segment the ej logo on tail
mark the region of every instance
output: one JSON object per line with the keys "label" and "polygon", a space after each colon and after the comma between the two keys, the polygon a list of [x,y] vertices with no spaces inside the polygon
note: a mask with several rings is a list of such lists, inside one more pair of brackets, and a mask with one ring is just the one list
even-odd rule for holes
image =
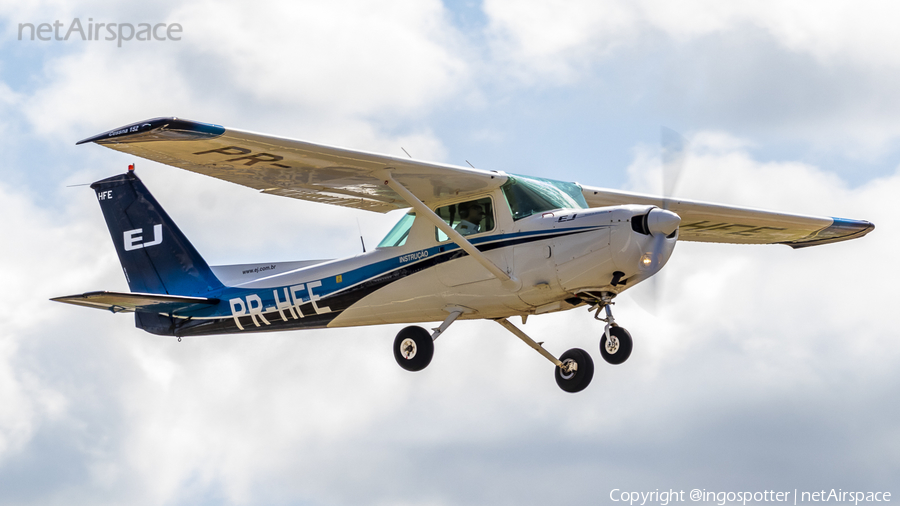
{"label": "ej logo on tail", "polygon": [[163,239],[162,232],[162,224],[157,224],[153,226],[153,240],[148,242],[141,242],[143,238],[142,236],[143,230],[142,228],[126,231],[124,233],[124,247],[125,251],[129,251],[161,244]]}

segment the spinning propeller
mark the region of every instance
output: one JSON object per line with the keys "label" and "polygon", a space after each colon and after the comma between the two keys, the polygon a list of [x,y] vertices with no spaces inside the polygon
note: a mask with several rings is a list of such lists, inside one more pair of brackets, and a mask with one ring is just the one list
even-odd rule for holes
{"label": "spinning propeller", "polygon": [[662,250],[665,244],[665,238],[675,233],[681,221],[679,216],[669,210],[671,199],[684,165],[686,139],[673,130],[666,127],[661,127],[661,147],[663,190],[662,209],[654,209],[648,216],[648,229],[654,238],[651,266],[653,274],[661,268],[660,261]]}
{"label": "spinning propeller", "polygon": [[667,237],[673,237],[676,232],[681,221],[680,217],[669,209],[674,191],[681,174],[685,161],[687,140],[677,132],[666,127],[661,127],[662,191],[662,206],[651,211],[646,217],[645,229],[649,231],[653,239],[650,250],[641,260],[649,277],[646,281],[649,293],[644,301],[638,303],[654,314],[658,307],[660,284],[659,277],[655,276],[662,267],[662,257]]}

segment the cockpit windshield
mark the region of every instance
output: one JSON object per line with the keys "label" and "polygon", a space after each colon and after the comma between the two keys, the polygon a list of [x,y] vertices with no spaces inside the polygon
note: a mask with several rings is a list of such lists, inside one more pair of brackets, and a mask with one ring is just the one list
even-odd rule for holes
{"label": "cockpit windshield", "polygon": [[537,213],[561,209],[586,209],[588,206],[582,194],[582,190],[577,184],[540,178],[515,175],[510,175],[508,181],[501,187],[508,204],[514,220],[522,219]]}
{"label": "cockpit windshield", "polygon": [[403,216],[385,237],[377,246],[379,248],[402,246],[406,241],[415,218],[415,211],[411,211]]}

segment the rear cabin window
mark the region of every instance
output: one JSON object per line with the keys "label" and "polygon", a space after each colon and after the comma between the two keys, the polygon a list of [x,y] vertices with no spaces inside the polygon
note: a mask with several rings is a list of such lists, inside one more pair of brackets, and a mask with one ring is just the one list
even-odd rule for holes
{"label": "rear cabin window", "polygon": [[[479,234],[493,230],[495,226],[495,216],[491,197],[485,197],[478,199],[459,203],[438,208],[435,213],[455,230],[464,236]],[[435,228],[437,241],[442,242],[450,239],[441,229]]]}
{"label": "rear cabin window", "polygon": [[510,175],[508,180],[501,188],[509,206],[510,211],[514,220],[522,219],[537,213],[562,209],[586,209],[588,206],[583,196],[581,189],[577,184],[540,178]]}
{"label": "rear cabin window", "polygon": [[377,246],[379,248],[395,247],[404,245],[408,237],[411,228],[415,219],[415,212],[411,210],[408,214],[404,215]]}

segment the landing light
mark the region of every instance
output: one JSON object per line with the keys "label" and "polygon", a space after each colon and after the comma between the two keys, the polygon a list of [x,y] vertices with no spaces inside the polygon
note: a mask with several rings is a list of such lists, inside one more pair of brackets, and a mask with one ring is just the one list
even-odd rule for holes
{"label": "landing light", "polygon": [[648,267],[652,264],[652,255],[649,253],[645,253],[640,259],[641,266]]}

